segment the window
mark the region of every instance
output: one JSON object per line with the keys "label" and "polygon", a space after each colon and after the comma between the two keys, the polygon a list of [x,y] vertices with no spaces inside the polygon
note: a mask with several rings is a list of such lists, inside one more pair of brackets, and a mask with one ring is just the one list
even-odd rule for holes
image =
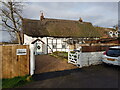
{"label": "window", "polygon": [[106,56],[116,57],[120,56],[120,49],[109,49],[106,54],[108,55]]}
{"label": "window", "polygon": [[53,49],[56,49],[57,47],[57,45],[55,44],[53,44]]}
{"label": "window", "polygon": [[62,44],[62,48],[66,48],[66,45],[64,44]]}

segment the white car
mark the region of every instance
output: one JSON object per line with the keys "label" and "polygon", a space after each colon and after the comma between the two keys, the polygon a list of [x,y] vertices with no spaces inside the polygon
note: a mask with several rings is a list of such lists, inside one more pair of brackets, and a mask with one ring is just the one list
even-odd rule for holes
{"label": "white car", "polygon": [[107,49],[106,52],[103,53],[102,60],[103,62],[108,64],[119,65],[120,67],[120,46],[112,46],[114,47],[109,47],[108,51]]}

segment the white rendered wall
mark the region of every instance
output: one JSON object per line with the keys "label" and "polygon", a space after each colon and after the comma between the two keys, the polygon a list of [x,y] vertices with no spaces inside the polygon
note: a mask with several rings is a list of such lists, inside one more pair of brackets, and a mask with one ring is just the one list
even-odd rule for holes
{"label": "white rendered wall", "polygon": [[[64,51],[67,52],[69,48],[68,45],[66,44],[66,48],[62,48],[62,44],[65,43],[63,41],[67,40],[65,38],[54,38],[54,37],[48,37],[48,44],[50,46],[50,48],[48,48],[48,53],[51,53],[52,52],[51,49],[53,50],[54,53],[55,51]],[[57,45],[57,48],[53,48],[53,45]],[[57,40],[56,40],[57,39]],[[51,49],[50,49],[51,48]]]}
{"label": "white rendered wall", "polygon": [[[65,43],[65,42],[62,42],[66,40],[66,38],[43,37],[43,38],[41,38],[39,37],[39,39],[41,39],[45,44],[42,45],[42,50],[45,54],[47,54],[47,52],[49,53],[52,53],[52,51],[55,52],[55,51],[65,51],[65,52],[68,52],[69,51],[69,46],[66,44],[66,48],[62,48],[62,43]],[[38,39],[38,38],[33,38],[29,36],[24,34],[24,43],[25,45],[30,45],[32,41],[33,42],[34,40]],[[53,45],[57,43],[57,48],[53,48]],[[48,46],[47,46],[47,39],[48,39]],[[48,48],[48,51],[47,51]],[[50,48],[52,48],[50,49]],[[51,49],[52,49],[52,50]]]}
{"label": "white rendered wall", "polygon": [[103,52],[83,52],[82,54],[81,52],[80,61],[82,65],[82,67],[87,66],[101,64],[102,63],[101,59],[102,59]]}
{"label": "white rendered wall", "polygon": [[[42,38],[38,37],[40,38],[34,38],[29,36],[25,34],[24,35],[24,45],[31,45],[31,43],[37,39],[41,39],[45,44],[46,42],[46,37]],[[44,53],[47,54],[47,49],[46,51],[47,47],[44,43],[43,45],[42,42],[38,41],[38,43],[41,43],[41,48]],[[37,41],[35,44],[36,46]],[[35,48],[36,48],[36,47],[35,46]],[[35,49],[34,48],[34,50],[35,50]]]}
{"label": "white rendered wall", "polygon": [[86,66],[97,65],[102,63],[102,60],[101,62],[103,52],[83,52],[85,53],[80,52],[72,53],[68,52],[68,63],[70,63],[74,64],[79,67],[81,68]]}

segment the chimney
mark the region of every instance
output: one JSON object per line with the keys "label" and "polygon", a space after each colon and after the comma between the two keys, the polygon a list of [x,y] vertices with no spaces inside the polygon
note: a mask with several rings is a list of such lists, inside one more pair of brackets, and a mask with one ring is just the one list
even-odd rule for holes
{"label": "chimney", "polygon": [[116,31],[118,31],[118,26],[115,27]]}
{"label": "chimney", "polygon": [[44,18],[43,12],[42,14],[41,12],[40,20],[42,21]]}
{"label": "chimney", "polygon": [[80,18],[79,21],[82,22],[83,22],[82,18]]}

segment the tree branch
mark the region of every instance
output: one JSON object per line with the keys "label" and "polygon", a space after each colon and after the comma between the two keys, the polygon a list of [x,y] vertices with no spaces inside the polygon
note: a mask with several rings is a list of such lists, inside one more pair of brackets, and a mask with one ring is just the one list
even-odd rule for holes
{"label": "tree branch", "polygon": [[16,29],[8,25],[6,21],[2,20],[6,26],[16,31]]}
{"label": "tree branch", "polygon": [[22,8],[21,5],[22,7],[21,3],[17,2],[19,3],[15,2],[13,1],[15,0],[9,0],[6,2],[2,2],[3,6],[3,7],[4,8],[0,9],[1,13],[0,16],[2,17],[2,21],[5,28],[5,30],[0,30],[2,31],[6,31],[12,35],[13,33],[17,35],[16,36],[18,40],[19,44],[22,44],[21,27],[21,20],[23,19],[21,15],[19,14],[22,12]]}
{"label": "tree branch", "polygon": [[12,19],[9,15],[9,14],[6,10],[2,9],[1,9],[2,13],[2,18],[4,16],[8,18],[10,18],[8,19],[12,21]]}

